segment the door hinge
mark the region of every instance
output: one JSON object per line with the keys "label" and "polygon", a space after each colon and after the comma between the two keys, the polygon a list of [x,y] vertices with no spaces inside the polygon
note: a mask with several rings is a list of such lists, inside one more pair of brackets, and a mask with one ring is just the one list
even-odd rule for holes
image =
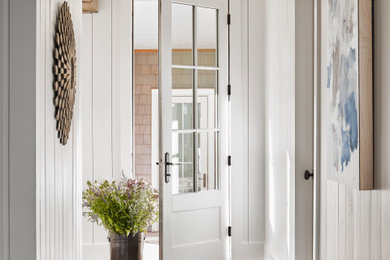
{"label": "door hinge", "polygon": [[231,14],[228,14],[227,17],[227,24],[230,25],[231,23]]}
{"label": "door hinge", "polygon": [[228,166],[231,166],[231,155],[229,155],[228,158]]}
{"label": "door hinge", "polygon": [[232,228],[230,225],[228,228],[228,235],[230,238],[232,234],[231,233]]}
{"label": "door hinge", "polygon": [[231,84],[228,84],[227,88],[227,92],[228,96],[231,96]]}

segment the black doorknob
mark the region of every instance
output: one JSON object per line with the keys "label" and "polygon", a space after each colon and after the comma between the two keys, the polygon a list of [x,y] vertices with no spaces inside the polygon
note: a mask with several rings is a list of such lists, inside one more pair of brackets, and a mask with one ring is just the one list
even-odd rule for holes
{"label": "black doorknob", "polygon": [[310,177],[314,177],[314,174],[309,172],[307,169],[304,174],[305,181],[306,179],[307,181]]}

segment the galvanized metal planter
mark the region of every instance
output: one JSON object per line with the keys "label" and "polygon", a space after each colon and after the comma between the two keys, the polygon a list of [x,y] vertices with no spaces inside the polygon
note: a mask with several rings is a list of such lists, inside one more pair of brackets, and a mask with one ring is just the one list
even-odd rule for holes
{"label": "galvanized metal planter", "polygon": [[110,246],[110,250],[111,260],[143,260],[143,254],[145,235],[142,231],[141,233],[137,233],[133,238],[131,235],[129,237],[121,236],[114,236],[109,238]]}

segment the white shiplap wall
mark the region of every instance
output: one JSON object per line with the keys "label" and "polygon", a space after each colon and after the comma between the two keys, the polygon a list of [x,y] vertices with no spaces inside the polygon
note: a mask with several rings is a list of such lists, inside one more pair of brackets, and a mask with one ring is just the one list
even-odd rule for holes
{"label": "white shiplap wall", "polygon": [[37,195],[37,259],[46,259],[50,260],[63,259],[80,259],[81,227],[81,187],[80,168],[82,160],[81,147],[81,100],[83,93],[81,81],[81,59],[82,55],[81,48],[81,0],[69,0],[75,34],[78,61],[76,102],[74,108],[75,112],[70,137],[66,146],[60,144],[57,137],[54,105],[53,104],[53,55],[55,26],[58,9],[64,1],[58,0],[37,0],[37,31],[36,73],[37,77],[36,92],[36,156],[37,172],[36,177]]}
{"label": "white shiplap wall", "polygon": [[[1,4],[2,35],[1,50],[1,77],[2,82],[1,97],[1,176],[2,191],[1,198],[1,252],[0,259],[79,259],[80,227],[80,198],[79,194],[81,181],[78,177],[78,164],[80,129],[79,104],[80,90],[77,96],[73,126],[69,144],[65,147],[59,144],[56,134],[56,124],[54,116],[52,77],[54,34],[56,11],[62,1],[11,1],[3,0]],[[68,1],[71,5],[77,46],[80,47],[81,11],[81,0]],[[78,88],[80,89],[80,79],[77,80]]]}
{"label": "white shiplap wall", "polygon": [[243,0],[231,2],[232,23],[231,27],[232,91],[231,105],[232,121],[232,245],[233,259],[263,259],[263,254],[265,259],[311,259],[312,247],[312,180],[306,181],[302,177],[305,169],[312,170],[312,140],[313,112],[312,88],[313,78],[312,72],[313,38],[313,5],[302,1],[261,1]]}
{"label": "white shiplap wall", "polygon": [[286,0],[267,0],[265,6],[266,18],[266,30],[265,34],[266,48],[265,96],[266,116],[265,124],[266,134],[265,156],[266,160],[266,230],[265,259],[295,259],[295,215],[296,211],[295,182],[295,169],[297,161],[295,155],[296,150],[295,141],[296,122],[295,103],[296,94],[295,75],[295,2]]}
{"label": "white shiplap wall", "polygon": [[[326,158],[321,157],[321,204],[320,227],[320,259],[354,259],[358,260],[377,259],[385,260],[390,259],[390,137],[390,105],[389,101],[390,97],[390,74],[388,70],[390,66],[390,31],[387,27],[390,23],[390,0],[375,0],[374,5],[374,48],[375,52],[374,67],[374,107],[375,171],[375,191],[359,191],[326,179]],[[327,1],[322,1],[321,11],[322,17],[322,43],[327,43]],[[322,91],[324,91],[326,83],[326,44],[321,44],[322,63],[321,67]],[[326,109],[323,103],[321,108]]]}
{"label": "white shiplap wall", "polygon": [[[132,145],[131,141],[132,131],[132,88],[131,81],[132,77],[131,56],[131,0],[121,1],[99,0],[99,13],[82,15],[83,25],[83,35],[82,44],[83,56],[82,60],[83,86],[84,93],[83,98],[83,170],[82,179],[84,189],[88,180],[119,178],[122,170],[127,176],[131,176],[131,151]],[[83,259],[109,259],[107,233],[103,228],[91,224],[84,217],[83,222]]]}
{"label": "white shiplap wall", "polygon": [[[77,99],[75,116],[70,144],[66,147],[61,146],[55,136],[56,123],[54,118],[52,76],[54,31],[56,11],[60,1],[11,1],[3,0],[1,4],[2,35],[1,42],[1,79],[2,83],[1,96],[1,176],[2,191],[1,198],[1,259],[79,259],[78,243],[80,242],[78,221],[80,213],[77,195],[78,185],[76,162],[79,119],[78,112],[79,104]],[[76,40],[80,38],[81,20],[81,1],[71,1]]]}
{"label": "white shiplap wall", "polygon": [[233,259],[249,260],[254,259],[262,259],[264,247],[265,235],[265,167],[264,154],[265,134],[264,123],[265,117],[264,92],[265,88],[264,73],[265,64],[264,59],[264,31],[265,27],[264,10],[265,1],[242,0],[240,1],[231,1],[231,13],[232,17],[231,34],[231,74],[232,86],[231,109],[232,166],[231,170],[232,178],[232,202],[232,249]]}

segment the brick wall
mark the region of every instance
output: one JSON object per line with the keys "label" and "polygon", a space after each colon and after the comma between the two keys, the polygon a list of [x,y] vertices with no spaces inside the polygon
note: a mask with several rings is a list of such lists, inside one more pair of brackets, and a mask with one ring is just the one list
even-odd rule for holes
{"label": "brick wall", "polygon": [[[135,81],[134,98],[134,138],[135,148],[134,152],[135,160],[135,174],[136,178],[144,178],[147,182],[151,183],[152,178],[151,174],[152,166],[152,144],[151,146],[152,136],[151,132],[152,126],[152,94],[151,89],[158,89],[158,52],[154,50],[136,50],[134,58]],[[185,88],[192,87],[192,78],[190,70],[173,70],[172,80],[173,88]],[[215,72],[203,71],[202,75],[199,79],[199,84],[201,88],[213,88],[216,83],[216,76]],[[201,51],[198,56],[200,64],[207,66],[211,66],[215,64],[215,51]],[[189,65],[192,61],[191,56],[191,52],[187,51],[175,51],[173,58],[174,63]]]}
{"label": "brick wall", "polygon": [[151,103],[152,99],[152,95],[151,90],[158,87],[158,53],[155,51],[135,51],[135,82],[134,101],[135,105],[134,107],[135,111],[134,118],[134,135],[135,149],[134,153],[135,157],[135,174],[136,178],[144,178],[147,182],[151,183],[151,163],[152,165],[151,156],[151,145],[152,137],[151,133],[152,125],[152,107]]}

